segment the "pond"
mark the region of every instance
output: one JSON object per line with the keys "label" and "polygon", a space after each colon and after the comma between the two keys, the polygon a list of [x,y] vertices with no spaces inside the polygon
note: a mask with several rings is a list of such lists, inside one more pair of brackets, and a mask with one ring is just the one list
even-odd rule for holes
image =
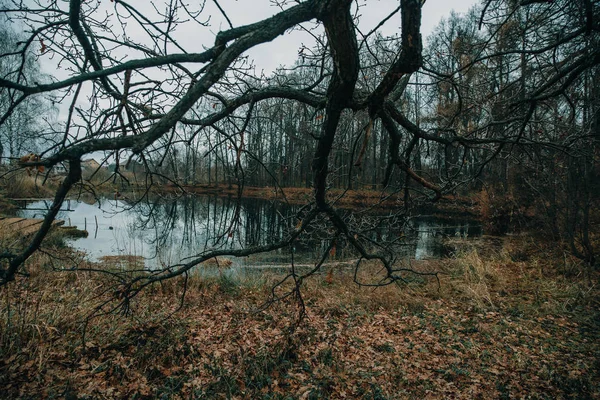
{"label": "pond", "polygon": [[[140,256],[144,258],[146,268],[155,268],[179,262],[208,249],[233,249],[248,246],[269,244],[285,237],[287,233],[297,225],[296,215],[301,207],[264,200],[223,198],[206,196],[188,196],[175,199],[157,199],[134,204],[124,200],[102,199],[98,203],[92,204],[72,200],[65,203],[57,218],[65,221],[65,226],[76,226],[89,232],[88,237],[70,240],[70,245],[85,252],[91,260],[96,261],[105,256]],[[475,221],[466,219],[441,219],[428,216],[420,216],[408,218],[398,217],[393,213],[375,215],[357,210],[342,212],[345,218],[363,234],[362,238],[374,248],[383,244],[390,246],[401,256],[416,259],[440,258],[449,252],[443,242],[443,237],[476,237],[482,234],[481,225]],[[260,266],[264,267],[289,265],[293,251],[294,263],[312,265],[322,255],[331,241],[334,230],[326,226],[327,221],[323,221],[324,229],[309,231],[289,248],[242,258],[231,258],[233,264],[240,267]],[[19,212],[22,217],[42,218],[51,204],[49,200],[30,202]],[[335,254],[329,253],[334,261],[344,261],[358,258],[356,252],[338,238]]]}

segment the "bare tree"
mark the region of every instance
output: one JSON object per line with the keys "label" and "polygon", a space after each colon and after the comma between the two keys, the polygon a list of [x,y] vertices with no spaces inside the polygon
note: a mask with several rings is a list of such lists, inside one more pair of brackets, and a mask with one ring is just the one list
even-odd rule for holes
{"label": "bare tree", "polygon": [[[44,149],[40,164],[50,168],[62,162],[69,163],[69,172],[59,188],[43,226],[24,251],[11,257],[8,267],[1,272],[1,284],[14,279],[24,261],[38,249],[67,194],[81,182],[81,159],[89,153],[104,152],[107,158],[137,160],[147,167],[147,185],[166,175],[160,168],[168,167],[173,179],[182,176],[180,158],[196,159],[188,149],[203,149],[208,177],[202,179],[237,184],[240,196],[248,174],[271,179],[274,185],[295,184],[285,174],[285,169],[296,165],[307,171],[306,159],[310,160],[310,181],[314,198],[300,213],[284,237],[272,243],[233,249],[199,249],[194,258],[123,282],[123,297],[129,298],[150,284],[184,274],[204,260],[223,255],[242,256],[288,247],[314,228],[328,232],[329,244],[316,268],[303,276],[293,269],[289,276],[298,288],[304,278],[318,270],[340,237],[360,254],[356,269],[366,260],[378,260],[385,270],[384,279],[360,284],[386,285],[405,278],[406,269],[398,265],[394,249],[371,240],[349,216],[340,213],[327,195],[331,184],[350,189],[358,175],[384,187],[384,192],[405,190],[407,201],[411,192],[435,202],[478,176],[498,157],[506,158],[515,146],[554,148],[558,143],[535,136],[536,115],[549,100],[561,97],[599,63],[597,5],[588,0],[545,2],[490,0],[483,3],[479,24],[465,24],[447,44],[455,59],[442,69],[429,58],[422,69],[421,0],[404,0],[369,33],[358,29],[352,0],[308,0],[291,4],[280,2],[281,11],[259,22],[218,32],[212,45],[200,53],[184,48],[177,39],[177,27],[191,24],[200,32],[207,32],[204,3],[192,10],[185,2],[171,0],[148,14],[121,0],[115,0],[109,13],[102,2],[17,3],[1,12],[27,26],[29,38],[21,44],[21,53],[41,43],[70,75],[42,84],[10,76],[1,77],[0,84],[13,100],[0,117],[0,125],[5,124],[23,100],[48,92],[70,103],[68,116],[60,131],[61,141]],[[268,79],[255,71],[244,55],[252,48],[271,41],[291,29],[306,29],[315,38],[315,48],[301,48],[298,64],[290,71],[281,71]],[[388,39],[377,31],[396,14],[401,14],[400,36]],[[567,29],[545,32],[535,27],[539,22],[558,19]],[[420,122],[420,114],[434,106],[420,101],[436,98],[436,116]],[[437,88],[437,97],[415,91],[420,84]],[[371,161],[378,174],[366,176],[358,168]],[[532,13],[522,17],[525,25],[512,29],[517,13]],[[309,22],[324,28],[323,36],[306,27]],[[406,98],[413,92],[419,101],[407,108]],[[483,89],[492,79],[505,79],[494,88]],[[239,220],[239,212],[234,212],[227,234]],[[533,78],[529,65],[542,62]],[[475,26],[485,31],[479,36],[470,35]],[[444,163],[432,169],[435,157]],[[424,73],[417,83],[415,73],[420,70]],[[291,158],[300,151],[302,160]],[[501,102],[502,112],[493,109]],[[130,25],[138,27],[133,36]],[[530,79],[523,84],[523,73]]]}
{"label": "bare tree", "polygon": [[[67,194],[81,179],[81,159],[87,154],[100,151],[122,153],[148,160],[168,158],[180,143],[193,141],[196,137],[184,138],[179,126],[196,126],[196,133],[214,129],[220,136],[212,154],[239,179],[244,166],[240,159],[243,150],[242,136],[255,104],[271,98],[291,99],[322,111],[322,119],[314,134],[315,145],[312,164],[314,202],[299,224],[284,239],[271,244],[235,250],[199,251],[197,257],[185,264],[171,265],[161,271],[155,271],[128,284],[128,293],[133,293],[154,282],[180,275],[206,259],[225,254],[240,256],[277,249],[292,244],[320,215],[326,217],[329,225],[358,249],[363,259],[379,259],[385,265],[389,282],[399,279],[391,258],[378,252],[372,252],[336,211],[326,197],[329,173],[329,161],[342,115],[346,109],[368,110],[371,119],[377,118],[387,97],[394,89],[401,76],[416,71],[421,64],[420,0],[403,0],[400,8],[403,22],[401,44],[397,55],[379,84],[359,98],[354,97],[360,67],[357,34],[351,10],[352,2],[347,0],[328,1],[307,1],[287,8],[273,16],[257,23],[220,32],[211,48],[199,53],[186,52],[172,36],[182,14],[199,28],[203,26],[200,10],[192,11],[178,1],[170,2],[161,22],[152,21],[126,2],[116,1],[111,20],[99,18],[99,3],[69,2],[66,10],[63,3],[54,2],[47,8],[38,3],[26,8],[18,4],[4,12],[28,25],[32,36],[23,45],[23,51],[42,40],[71,72],[71,77],[46,84],[30,84],[20,79],[1,79],[0,85],[14,93],[15,105],[8,108],[0,120],[3,124],[15,110],[18,101],[40,93],[59,92],[70,98],[72,111],[64,127],[60,143],[45,150],[42,163],[49,168],[60,162],[69,162],[69,172],[59,189],[44,224],[25,251],[11,259],[9,267],[2,274],[3,283],[12,280],[22,264],[40,245]],[[327,44],[323,48],[322,73],[312,82],[283,82],[256,88],[259,78],[247,78],[248,70],[244,66],[243,53],[259,44],[269,42],[286,31],[308,21],[317,21],[325,28]],[[145,31],[145,41],[135,41],[126,34],[124,19],[134,21]],[[122,61],[116,57],[117,50],[135,52],[143,57]],[[77,104],[85,91],[90,104],[85,108]],[[113,20],[123,22],[117,29],[109,25]],[[157,69],[165,75],[155,79]]]}
{"label": "bare tree", "polygon": [[[536,205],[540,215],[547,214],[546,223],[555,236],[565,240],[573,253],[593,265],[595,261],[594,250],[589,238],[591,210],[599,205],[591,199],[598,198],[598,188],[595,184],[598,169],[597,140],[591,115],[598,115],[597,103],[589,95],[595,90],[590,75],[597,71],[600,58],[598,47],[598,18],[600,11],[597,2],[587,1],[501,1],[489,0],[483,2],[481,8],[462,18],[453,17],[436,33],[424,68],[431,78],[432,87],[437,89],[437,106],[431,114],[428,134],[435,132],[452,140],[436,140],[446,150],[442,160],[454,168],[454,173],[445,176],[448,182],[479,178],[488,185],[495,185],[501,198],[514,200],[511,210]],[[502,217],[509,219],[512,212],[507,209]],[[452,59],[453,65],[443,64]]]}
{"label": "bare tree", "polygon": [[[52,100],[42,96],[32,96],[21,100],[16,108],[0,127],[0,163],[4,157],[15,160],[27,153],[36,152],[52,143],[54,136],[51,131],[50,126],[55,117],[55,108],[50,104]],[[31,83],[36,82],[44,82],[47,78],[40,70],[36,55],[31,49],[25,50],[19,48],[19,42],[27,39],[25,35],[13,30],[7,22],[5,16],[1,16],[3,26],[0,29],[0,73],[4,79],[16,79]],[[0,109],[7,110],[16,104],[15,92],[3,87],[0,90]]]}

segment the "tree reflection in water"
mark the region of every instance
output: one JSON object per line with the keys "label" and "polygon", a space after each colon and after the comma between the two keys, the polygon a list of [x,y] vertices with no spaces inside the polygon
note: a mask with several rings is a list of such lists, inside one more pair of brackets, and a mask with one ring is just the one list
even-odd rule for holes
{"label": "tree reflection in water", "polygon": [[[90,237],[75,240],[72,245],[87,252],[92,260],[107,255],[137,255],[146,258],[146,267],[151,269],[180,262],[208,250],[225,249],[237,249],[250,246],[266,245],[285,239],[307,212],[302,207],[277,202],[254,199],[221,198],[214,196],[184,196],[173,199],[157,198],[131,205],[123,201],[105,199],[94,206],[79,202],[71,202],[71,211],[64,211],[57,217],[82,228],[86,223]],[[394,248],[401,256],[419,259],[442,257],[447,251],[442,239],[446,237],[476,237],[481,235],[481,226],[475,222],[462,219],[452,220],[429,217],[403,218],[392,212],[387,218],[383,215],[347,210],[344,216],[374,249]],[[313,265],[331,245],[335,229],[327,229],[328,221],[323,220],[320,227],[316,225],[301,235],[290,248],[231,260],[237,266],[259,266],[288,265],[293,259],[295,263]],[[359,255],[338,236],[333,249],[329,253],[331,261],[342,261],[354,259]],[[42,217],[45,203],[41,201],[30,204],[21,214],[25,217]],[[96,218],[98,222],[97,231],[95,224]]]}

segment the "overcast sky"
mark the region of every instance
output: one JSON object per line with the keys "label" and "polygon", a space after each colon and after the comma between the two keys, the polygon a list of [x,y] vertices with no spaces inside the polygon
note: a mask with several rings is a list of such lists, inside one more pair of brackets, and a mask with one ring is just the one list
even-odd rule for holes
{"label": "overcast sky", "polygon": [[[293,30],[277,38],[272,42],[255,47],[248,54],[254,61],[258,71],[264,71],[267,75],[280,66],[291,66],[296,61],[299,48],[303,44],[309,47],[315,42],[310,34],[301,30]],[[229,25],[216,6],[214,0],[206,0],[205,7],[200,19],[209,21],[209,25],[205,27],[192,22],[181,24],[173,35],[187,52],[201,52],[213,45],[215,36],[219,31],[229,29]],[[218,0],[234,27],[258,22],[281,11],[271,0]],[[453,10],[458,13],[464,13],[478,1],[476,0],[427,0],[423,6],[422,29],[423,38],[427,39],[442,17],[448,17]],[[367,33],[399,6],[399,0],[358,0],[354,5],[353,10],[359,4],[358,13],[360,17],[358,26],[362,33]],[[133,20],[113,20],[112,28],[117,31],[125,32],[130,39],[144,43],[149,43],[146,35]],[[41,59],[42,70],[58,79],[65,79],[69,76],[66,71],[57,66],[57,58],[50,59],[51,52],[47,52]],[[399,34],[401,17],[398,12],[379,29],[384,36]],[[159,19],[152,4],[146,1],[129,2],[151,20]],[[114,14],[115,2],[102,1],[94,16],[101,19],[103,14]],[[69,101],[64,101],[59,107],[59,120],[65,120],[68,113]],[[119,50],[112,56],[122,60],[140,58],[140,54],[119,54]],[[162,1],[154,1],[155,6],[161,11],[164,7]],[[308,29],[315,27],[315,23],[305,23],[304,27]],[[77,104],[85,105],[86,101],[82,95]],[[67,12],[68,2],[59,3]],[[192,2],[190,6],[197,6],[200,2]],[[290,1],[288,6],[293,6],[296,2]],[[314,33],[321,32],[319,27]],[[181,52],[174,48],[172,52]],[[159,75],[153,78],[160,79]]]}
{"label": "overcast sky", "polygon": [[[266,72],[272,71],[282,64],[287,65],[293,64],[297,57],[299,46],[303,43],[307,45],[311,44],[311,38],[306,32],[292,31],[276,39],[273,42],[256,47],[250,54],[259,68],[264,68]],[[278,12],[279,8],[273,5],[270,0],[220,0],[219,3],[227,14],[234,26],[245,25],[259,21]],[[476,0],[427,0],[423,6],[422,23],[422,33],[424,40],[430,35],[443,17],[448,17],[453,10],[458,13],[464,13],[479,1]],[[363,33],[367,33],[398,6],[400,0],[359,0],[360,10],[360,20],[359,27]],[[213,14],[211,21],[211,30],[216,33],[221,29],[227,29],[228,25],[211,0],[207,0],[207,11]],[[389,36],[400,32],[401,18],[399,12],[388,21],[381,29],[382,34]]]}
{"label": "overcast sky", "polygon": [[[281,65],[292,65],[297,57],[299,47],[304,44],[310,47],[314,40],[306,31],[293,30],[277,38],[272,42],[261,45],[251,50],[250,57],[255,60],[257,67],[269,73]],[[175,33],[178,42],[189,52],[200,52],[214,44],[214,37],[219,31],[228,29],[229,25],[215,5],[214,0],[206,0],[205,7],[200,19],[206,20],[210,17],[208,27],[202,27],[192,22],[180,25]],[[275,14],[282,10],[271,0],[217,0],[235,27],[258,22]],[[444,16],[449,16],[452,11],[463,13],[475,4],[478,0],[427,0],[423,6],[422,35],[425,40]],[[367,33],[399,6],[399,0],[358,0],[354,5],[354,11],[358,2],[360,19],[359,28],[363,33]],[[400,12],[391,17],[379,31],[384,35],[399,34],[401,23]],[[131,20],[127,22],[126,32],[129,38],[143,42],[148,42],[142,29]],[[150,1],[129,2],[151,20],[157,20],[155,9]],[[114,14],[115,3],[106,1],[100,3],[98,14]],[[49,73],[57,73],[55,60],[42,60],[44,69]],[[121,30],[122,22],[113,20],[113,27],[117,30]],[[160,10],[164,8],[161,1],[153,1],[154,5]],[[307,23],[303,26],[310,29],[315,23]],[[128,58],[136,58],[133,54],[122,55]],[[294,1],[289,1],[289,6],[295,5]],[[190,8],[200,3],[192,2]],[[68,7],[68,3],[64,2],[64,7]]]}

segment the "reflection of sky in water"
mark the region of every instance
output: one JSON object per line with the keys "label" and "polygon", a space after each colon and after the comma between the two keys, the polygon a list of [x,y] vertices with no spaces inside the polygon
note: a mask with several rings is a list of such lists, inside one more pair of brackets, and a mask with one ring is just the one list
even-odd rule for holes
{"label": "reflection of sky in water", "polygon": [[[134,208],[120,200],[102,200],[101,206],[72,201],[65,203],[57,218],[64,220],[66,226],[76,226],[80,229],[87,227],[90,236],[70,241],[72,246],[87,253],[92,261],[107,255],[138,255],[147,259],[146,266],[150,268],[180,262],[193,255],[209,249],[224,248],[240,248],[246,245],[269,244],[285,236],[285,227],[294,226],[296,219],[286,219],[295,210],[266,201],[254,200],[243,201],[236,224],[230,229],[235,218],[235,201],[204,197],[188,197],[177,201],[138,204]],[[403,256],[417,259],[438,258],[446,254],[442,237],[475,237],[481,235],[481,226],[462,220],[441,220],[430,217],[412,218],[403,231],[387,226],[381,227],[371,239],[380,241],[402,236],[404,239],[398,249]],[[295,243],[295,263],[312,263],[327,246],[329,241],[321,238],[309,243]],[[278,251],[232,260],[237,265],[284,264],[289,262],[289,250],[283,249]],[[23,217],[42,218],[51,201],[37,201],[27,205],[28,209],[20,211]],[[336,260],[358,257],[348,246],[344,247],[339,245]]]}
{"label": "reflection of sky in water", "polygon": [[[269,227],[261,227],[262,239],[254,237],[256,232],[245,231],[243,224],[234,224],[231,236],[228,234],[233,218],[235,208],[219,199],[213,199],[209,202],[202,198],[197,198],[191,201],[187,197],[187,201],[158,204],[139,204],[133,207],[123,201],[103,199],[100,204],[91,205],[75,201],[65,202],[56,219],[65,220],[65,226],[75,226],[79,229],[87,229],[89,237],[71,240],[70,245],[87,253],[90,259],[95,261],[105,255],[133,255],[146,257],[146,266],[151,268],[181,262],[192,256],[208,249],[227,248],[240,248],[244,244],[265,244],[265,232],[269,233],[272,240],[283,237],[282,230]],[[29,218],[43,218],[52,201],[37,201],[27,204],[27,209],[20,211],[21,216]],[[265,214],[268,207],[262,206],[256,209],[251,207],[244,208],[240,213],[239,220],[246,221],[255,217],[247,214]],[[264,221],[272,222],[281,220],[280,215],[273,210]],[[234,261],[240,265],[252,263],[253,257]]]}
{"label": "reflection of sky in water", "polygon": [[[87,228],[90,236],[70,241],[70,243],[74,248],[85,251],[94,259],[107,255],[148,255],[147,241],[151,238],[151,232],[144,230],[135,230],[135,223],[136,218],[135,213],[125,211],[127,206],[122,201],[103,200],[101,204],[102,208],[99,208],[98,204],[92,205],[75,201],[65,202],[56,219],[65,220],[65,226],[75,226],[79,229]],[[21,216],[41,219],[46,213],[38,209],[50,207],[51,201],[40,201],[28,204],[27,208],[32,210],[21,210]]]}
{"label": "reflection of sky in water", "polygon": [[481,226],[465,221],[440,221],[433,218],[412,219],[411,226],[416,234],[416,238],[414,246],[414,258],[418,260],[432,258],[438,258],[446,252],[442,239],[445,237],[459,237],[464,238],[481,236]]}

